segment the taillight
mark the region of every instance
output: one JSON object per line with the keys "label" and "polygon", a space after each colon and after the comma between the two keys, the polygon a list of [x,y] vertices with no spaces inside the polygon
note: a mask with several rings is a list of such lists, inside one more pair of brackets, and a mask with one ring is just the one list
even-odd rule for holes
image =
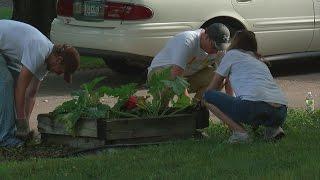
{"label": "taillight", "polygon": [[104,19],[120,19],[122,18],[126,7],[125,4],[121,3],[107,2],[105,6],[104,13]]}
{"label": "taillight", "polygon": [[113,2],[107,2],[105,6],[105,13],[104,18],[107,19],[112,19],[131,20],[142,20],[151,18],[153,16],[153,12],[147,7],[140,5],[129,4]]}
{"label": "taillight", "polygon": [[[153,13],[151,9],[142,5],[129,4],[116,2],[110,2],[106,1],[104,8],[104,19],[130,20],[142,20],[151,18],[153,15]],[[83,7],[84,9],[84,6],[83,1],[79,0],[58,0],[57,7],[57,15],[62,16],[71,17],[76,15],[77,17],[75,18],[81,19],[81,17],[85,17]],[[75,9],[72,8],[77,8]]]}
{"label": "taillight", "polygon": [[58,0],[57,7],[57,15],[62,16],[71,17],[73,14],[73,0]]}
{"label": "taillight", "polygon": [[144,6],[138,5],[128,5],[127,7],[126,5],[126,10],[123,17],[123,20],[142,20],[151,18],[153,16],[153,12],[148,8]]}

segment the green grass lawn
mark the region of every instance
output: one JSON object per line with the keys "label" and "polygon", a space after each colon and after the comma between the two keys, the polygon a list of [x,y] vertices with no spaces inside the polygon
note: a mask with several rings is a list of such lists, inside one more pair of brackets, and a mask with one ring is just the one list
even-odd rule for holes
{"label": "green grass lawn", "polygon": [[49,159],[31,159],[26,161],[4,162],[0,163],[0,173],[4,179],[28,178],[35,179],[58,179],[62,178],[81,179],[190,179],[318,179],[320,176],[320,158],[319,154],[320,150],[319,121],[319,113],[315,116],[311,116],[302,111],[290,110],[286,124],[285,129],[287,136],[279,142],[275,143],[267,143],[256,137],[252,143],[248,144],[230,145],[225,142],[230,133],[221,125],[212,125],[207,130],[210,138],[203,140],[187,140],[174,142],[157,146],[151,146],[132,149],[122,149],[106,151],[96,156],[85,156],[73,158]]}
{"label": "green grass lawn", "polygon": [[[106,66],[102,59],[101,58],[89,57],[82,56],[81,59],[80,64],[80,68],[83,69],[89,69],[105,67]],[[0,7],[0,19],[9,19],[11,18],[12,10],[13,9]]]}
{"label": "green grass lawn", "polygon": [[101,68],[106,67],[105,63],[104,63],[103,59],[94,57],[81,56],[80,63],[80,69],[88,69]]}
{"label": "green grass lawn", "polygon": [[0,7],[0,19],[11,19],[12,9],[8,8]]}
{"label": "green grass lawn", "polygon": [[[230,134],[224,126],[211,124],[207,131],[211,138],[200,140],[187,140],[174,142],[157,146],[150,146],[132,149],[121,149],[106,151],[98,155],[85,156],[73,158],[47,159],[32,158],[24,161],[6,161],[0,163],[0,171],[1,179],[116,179],[282,179],[319,179],[320,175],[320,148],[319,144],[320,140],[320,117],[319,113],[313,115],[297,110],[290,110],[284,129],[288,135],[278,143],[268,143],[261,140],[261,137],[255,137],[253,142],[249,144],[232,145],[225,143]],[[104,66],[104,62],[100,59],[88,57],[81,57],[81,68],[94,68]],[[5,18],[10,18],[12,12],[0,7],[0,19]]]}

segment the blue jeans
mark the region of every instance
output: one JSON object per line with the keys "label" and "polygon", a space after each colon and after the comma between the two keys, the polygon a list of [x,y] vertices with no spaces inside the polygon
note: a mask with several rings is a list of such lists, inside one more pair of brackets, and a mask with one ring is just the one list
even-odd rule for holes
{"label": "blue jeans", "polygon": [[204,99],[209,103],[213,105],[234,121],[238,123],[242,123],[250,125],[257,126],[262,125],[268,127],[275,127],[282,126],[286,118],[287,114],[287,108],[284,104],[279,107],[274,107],[267,103],[262,101],[254,101],[242,100],[238,97],[234,97],[218,91],[207,91],[204,95]]}
{"label": "blue jeans", "polygon": [[19,145],[23,142],[18,139],[14,137],[15,131],[16,130],[15,125],[15,121],[14,100],[14,80],[11,73],[8,68],[5,60],[3,56],[0,54],[0,148],[1,146],[10,147]]}

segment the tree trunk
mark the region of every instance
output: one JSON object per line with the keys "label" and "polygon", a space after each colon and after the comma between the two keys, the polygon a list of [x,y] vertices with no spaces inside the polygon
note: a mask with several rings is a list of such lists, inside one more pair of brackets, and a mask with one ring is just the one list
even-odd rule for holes
{"label": "tree trunk", "polygon": [[13,0],[13,10],[12,19],[18,21],[24,22],[29,24],[35,27],[45,35],[49,37],[50,33],[51,25],[52,20],[56,17],[56,1],[58,0]]}

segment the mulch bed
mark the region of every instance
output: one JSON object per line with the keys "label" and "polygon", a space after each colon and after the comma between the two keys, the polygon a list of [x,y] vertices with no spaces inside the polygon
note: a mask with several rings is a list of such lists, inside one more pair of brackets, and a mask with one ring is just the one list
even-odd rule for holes
{"label": "mulch bed", "polygon": [[71,152],[75,151],[75,149],[69,147],[63,146],[58,146],[41,144],[33,145],[30,144],[23,147],[15,148],[0,148],[0,162],[7,161],[19,161],[38,158],[55,158],[64,157],[70,153]]}

